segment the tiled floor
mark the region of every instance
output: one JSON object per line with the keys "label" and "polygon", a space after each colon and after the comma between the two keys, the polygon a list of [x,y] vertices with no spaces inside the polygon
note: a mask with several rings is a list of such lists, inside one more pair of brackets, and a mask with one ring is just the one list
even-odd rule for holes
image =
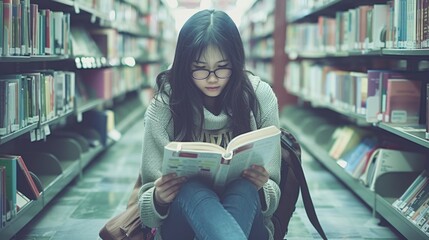
{"label": "tiled floor", "polygon": [[[56,198],[50,203],[51,207],[46,209],[15,237],[20,240],[49,240],[53,239],[66,240],[98,240],[98,232],[108,218],[124,209],[130,192],[138,172],[140,164],[142,125],[141,121],[135,124],[127,133],[123,135],[122,139],[102,154],[87,167],[82,178],[78,179],[68,187]],[[387,227],[379,226],[377,219],[373,218],[370,210],[316,161],[304,152],[303,159],[304,169],[318,216],[329,239],[402,239]],[[287,238],[291,240],[314,239],[319,239],[317,233],[313,228],[307,218],[302,204],[299,198],[297,209],[291,221]]]}

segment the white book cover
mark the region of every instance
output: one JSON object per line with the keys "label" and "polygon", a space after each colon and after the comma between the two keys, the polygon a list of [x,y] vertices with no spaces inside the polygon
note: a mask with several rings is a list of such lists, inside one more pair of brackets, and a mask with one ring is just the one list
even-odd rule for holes
{"label": "white book cover", "polygon": [[388,4],[375,4],[373,7],[372,36],[372,41],[370,45],[372,49],[379,49],[385,47],[385,43],[382,39],[382,34],[387,24],[387,17],[389,9],[387,5]]}
{"label": "white book cover", "polygon": [[363,177],[364,182],[369,186],[370,190],[374,191],[375,183],[378,177],[385,173],[394,172],[413,172],[420,171],[425,168],[426,162],[428,157],[422,154],[415,152],[411,152],[399,150],[387,149],[383,148],[379,148],[370,156],[370,161]]}

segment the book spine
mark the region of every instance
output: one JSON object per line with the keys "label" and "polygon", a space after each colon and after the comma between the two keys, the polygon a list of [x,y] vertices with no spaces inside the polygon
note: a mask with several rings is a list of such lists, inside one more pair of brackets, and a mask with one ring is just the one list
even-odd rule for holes
{"label": "book spine", "polygon": [[19,92],[19,126],[20,128],[24,128],[28,123],[28,98],[27,100],[28,95],[27,90],[27,86],[24,75],[21,75],[19,78],[19,85],[20,83]]}
{"label": "book spine", "polygon": [[19,0],[13,0],[12,9],[12,32],[13,50],[12,54],[15,55],[21,55],[21,28],[21,9]]}
{"label": "book spine", "polygon": [[45,38],[44,53],[48,55],[52,54],[53,52],[53,47],[51,44],[52,31],[53,27],[52,22],[52,14],[51,10],[47,9],[45,9],[45,30]]}
{"label": "book spine", "polygon": [[70,49],[71,44],[70,35],[70,15],[69,13],[65,13],[64,15],[63,22],[63,43],[64,45],[62,54],[67,55],[71,54]]}
{"label": "book spine", "polygon": [[39,12],[39,22],[38,26],[39,30],[38,48],[40,56],[41,55],[45,55],[45,46],[46,36],[45,38],[46,33],[46,29],[45,25],[46,19],[46,11],[45,9],[41,9]]}
{"label": "book spine", "polygon": [[31,16],[31,54],[33,55],[37,55],[39,54],[39,50],[38,49],[40,29],[39,28],[39,18],[38,5],[36,4],[31,4],[31,8],[30,12]]}
{"label": "book spine", "polygon": [[4,0],[3,7],[3,56],[8,56],[13,52],[12,45],[12,5],[11,0]]}
{"label": "book spine", "polygon": [[428,183],[428,178],[426,178],[416,187],[417,188],[412,190],[414,190],[410,196],[408,196],[406,200],[399,206],[400,210],[403,214],[407,212],[408,209],[411,205],[419,196],[419,195],[423,189],[425,189]]}
{"label": "book spine", "polygon": [[429,193],[429,185],[426,185],[414,199],[404,213],[404,214],[407,218],[411,218],[419,207],[421,206],[428,197]]}
{"label": "book spine", "polygon": [[429,22],[428,21],[428,17],[427,12],[428,14],[427,8],[429,1],[429,0],[421,0],[420,21],[420,48],[424,48],[426,47],[425,34],[425,33],[427,30]]}
{"label": "book spine", "polygon": [[367,89],[367,101],[366,105],[367,109],[366,114],[366,118],[367,122],[377,122],[377,116],[380,111],[380,90],[379,88],[380,84],[381,72],[376,70],[368,70],[367,73],[368,82]]}
{"label": "book spine", "polygon": [[33,78],[34,84],[34,93],[33,95],[35,96],[34,101],[34,105],[35,117],[34,121],[37,122],[41,119],[41,98],[40,79],[40,74],[36,74],[32,75],[35,77]]}
{"label": "book spine", "polygon": [[381,94],[380,99],[380,110],[377,114],[377,119],[378,121],[382,121],[383,119],[383,117],[386,111],[387,91],[388,86],[387,85],[389,73],[382,73],[382,75],[381,79],[379,83],[379,89]]}
{"label": "book spine", "polygon": [[3,23],[4,25],[3,20],[3,2],[4,1],[0,0],[0,56],[4,55],[3,54],[3,41],[4,43],[3,36]]}
{"label": "book spine", "polygon": [[4,81],[0,80],[0,111],[2,114],[0,118],[0,136],[2,135],[6,135],[8,132],[8,118],[7,95],[7,81],[3,80]]}
{"label": "book spine", "polygon": [[28,196],[32,199],[35,200],[39,198],[40,194],[40,193],[28,169],[22,156],[17,156],[18,163],[22,170],[24,175],[27,180],[32,193],[33,193],[33,196]]}
{"label": "book spine", "polygon": [[21,0],[21,13],[22,11],[21,18],[21,54],[24,55],[30,55],[30,26],[31,28],[30,19],[30,1],[28,0]]}
{"label": "book spine", "polygon": [[5,195],[4,193],[6,188],[5,183],[6,185],[6,169],[4,166],[0,166],[0,191],[2,195],[2,196],[0,199],[0,219],[1,223],[0,228],[4,228],[6,224],[6,201],[4,195]]}
{"label": "book spine", "polygon": [[413,49],[416,47],[415,40],[417,17],[416,0],[408,0],[406,4],[407,4],[407,13],[405,14],[406,18],[406,24],[407,32],[405,44],[405,48],[409,49]]}
{"label": "book spine", "polygon": [[408,198],[420,183],[424,181],[426,174],[426,170],[423,170],[412,183],[406,190],[392,205],[394,207],[399,210],[400,210],[400,207],[405,200],[406,199]]}
{"label": "book spine", "polygon": [[429,139],[429,83],[426,83],[426,131],[425,135],[426,139]]}

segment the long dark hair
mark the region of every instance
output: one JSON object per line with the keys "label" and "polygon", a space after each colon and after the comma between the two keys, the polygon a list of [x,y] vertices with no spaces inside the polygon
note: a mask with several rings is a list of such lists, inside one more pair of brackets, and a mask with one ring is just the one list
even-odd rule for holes
{"label": "long dark hair", "polygon": [[[201,132],[204,119],[203,107],[203,94],[194,84],[192,77],[191,66],[194,61],[199,58],[206,48],[210,45],[217,47],[226,56],[230,63],[232,70],[232,74],[225,88],[216,100],[223,110],[227,113],[231,120],[231,126],[233,137],[251,130],[250,123],[250,112],[252,112],[256,118],[259,114],[259,104],[257,100],[252,86],[244,66],[245,56],[243,45],[238,29],[232,19],[224,11],[210,10],[202,10],[190,17],[183,26],[179,33],[173,63],[170,69],[159,74],[157,80],[158,93],[166,94],[169,98],[169,104],[172,115],[174,127],[174,138],[178,141],[196,141]],[[196,123],[194,119],[199,119],[200,121]]]}

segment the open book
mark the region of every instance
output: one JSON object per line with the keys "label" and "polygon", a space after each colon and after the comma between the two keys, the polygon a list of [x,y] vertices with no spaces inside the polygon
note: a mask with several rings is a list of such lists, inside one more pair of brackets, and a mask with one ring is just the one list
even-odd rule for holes
{"label": "open book", "polygon": [[164,153],[162,171],[163,175],[174,172],[179,176],[199,176],[206,177],[210,182],[216,186],[223,186],[230,181],[241,176],[242,171],[254,164],[264,166],[273,158],[275,151],[279,151],[280,147],[280,130],[274,126],[270,126],[239,135],[233,138],[225,149],[216,144],[203,142],[171,142],[165,146]]}

